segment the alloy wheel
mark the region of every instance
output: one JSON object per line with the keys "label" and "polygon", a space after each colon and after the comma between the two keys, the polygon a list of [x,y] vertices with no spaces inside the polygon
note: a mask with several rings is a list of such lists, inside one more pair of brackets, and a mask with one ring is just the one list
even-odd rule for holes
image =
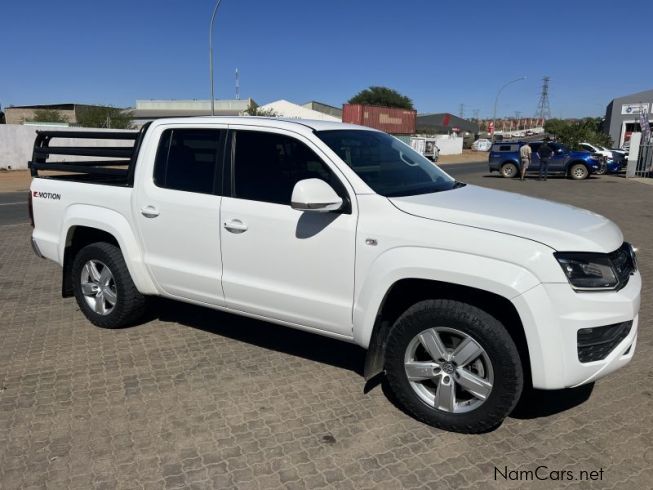
{"label": "alloy wheel", "polygon": [[88,260],[82,269],[81,276],[81,291],[88,306],[96,313],[103,316],[108,315],[112,312],[116,304],[117,300],[116,284],[111,270],[102,262],[98,260]]}
{"label": "alloy wheel", "polygon": [[475,410],[487,400],[493,389],[494,375],[491,362],[484,348],[469,335],[459,330],[447,327],[434,327],[425,330],[416,335],[407,346],[404,358],[404,369],[410,385],[419,398],[429,406],[449,413],[461,413]]}

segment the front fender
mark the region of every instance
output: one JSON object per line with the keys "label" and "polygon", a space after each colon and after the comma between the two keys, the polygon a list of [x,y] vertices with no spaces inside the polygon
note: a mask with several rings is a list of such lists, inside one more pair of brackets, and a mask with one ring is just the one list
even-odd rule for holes
{"label": "front fender", "polygon": [[395,283],[403,279],[418,279],[438,281],[471,287],[496,294],[510,300],[537,286],[540,282],[532,272],[518,265],[502,260],[449,250],[413,247],[399,247],[387,251],[380,255],[371,265],[355,301],[353,319],[353,334],[355,342],[363,347],[368,348],[378,313],[386,294]]}
{"label": "front fender", "polygon": [[81,204],[74,204],[66,208],[58,249],[59,262],[63,265],[65,250],[72,227],[81,226],[97,229],[110,234],[116,239],[122,251],[124,259],[133,281],[139,291],[144,294],[157,294],[157,290],[145,266],[141,247],[129,223],[125,217],[116,211],[103,207]]}

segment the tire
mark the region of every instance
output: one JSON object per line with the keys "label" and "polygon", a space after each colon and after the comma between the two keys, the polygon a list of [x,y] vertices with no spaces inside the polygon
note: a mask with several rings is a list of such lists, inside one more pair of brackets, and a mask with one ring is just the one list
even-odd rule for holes
{"label": "tire", "polygon": [[74,295],[81,310],[89,321],[97,326],[105,328],[122,328],[136,323],[144,314],[146,305],[146,298],[138,291],[131,278],[120,249],[114,245],[103,241],[85,246],[73,258],[72,273]]}
{"label": "tire", "polygon": [[582,163],[576,163],[571,166],[569,171],[569,175],[571,179],[576,180],[583,180],[589,178],[589,171],[586,165]]}
{"label": "tire", "polygon": [[608,171],[607,164],[601,164],[598,169],[593,172],[597,175],[604,175],[608,173]]}
{"label": "tire", "polygon": [[[413,305],[398,319],[389,332],[386,349],[385,364],[387,386],[398,405],[411,416],[431,426],[460,433],[478,433],[487,431],[500,425],[517,404],[523,388],[523,369],[514,341],[501,323],[485,312],[471,305],[451,300],[426,300]],[[434,330],[444,350],[435,348],[438,344],[431,341]],[[464,349],[456,351],[464,342],[468,346]],[[471,385],[477,394],[466,391]],[[453,399],[446,397],[446,393],[454,393]],[[446,352],[440,357],[436,352]],[[412,373],[410,380],[408,370]]]}
{"label": "tire", "polygon": [[501,166],[500,174],[505,178],[513,178],[519,175],[518,169],[516,165],[512,163],[506,163]]}

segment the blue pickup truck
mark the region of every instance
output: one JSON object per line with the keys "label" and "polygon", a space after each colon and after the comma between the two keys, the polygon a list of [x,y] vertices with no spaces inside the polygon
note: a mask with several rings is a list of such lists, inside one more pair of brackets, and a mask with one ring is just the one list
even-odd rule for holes
{"label": "blue pickup truck", "polygon": [[[554,151],[550,160],[548,170],[549,174],[562,174],[574,180],[583,180],[599,170],[600,164],[599,158],[587,151],[572,151],[560,143],[548,142]],[[503,177],[510,178],[519,176],[521,167],[519,150],[527,142],[517,141],[501,141],[493,144],[489,154],[489,172],[498,171]],[[527,172],[539,172],[540,162],[537,156],[537,149],[543,142],[528,142],[532,150],[532,160]]]}

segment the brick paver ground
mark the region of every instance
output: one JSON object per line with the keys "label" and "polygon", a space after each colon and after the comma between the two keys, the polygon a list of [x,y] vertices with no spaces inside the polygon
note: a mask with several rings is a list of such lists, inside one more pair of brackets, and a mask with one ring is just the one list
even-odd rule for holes
{"label": "brick paver ground", "polygon": [[540,196],[585,207],[616,220],[629,240],[639,246],[644,286],[639,343],[632,364],[589,389],[537,393],[497,430],[483,435],[460,435],[433,429],[411,419],[390,403],[379,386],[364,395],[361,374],[364,352],[355,346],[193,306],[160,302],[155,317],[143,325],[118,331],[100,330],[86,321],[73,300],[60,298],[60,271],[55,264],[34,257],[28,244],[29,225],[13,225],[0,228],[0,488],[279,488],[519,488],[524,482],[495,479],[495,470],[533,470],[542,465],[557,471],[603,470],[602,480],[590,483],[550,481],[525,485],[551,489],[568,483],[584,488],[650,488],[653,481],[653,290],[653,188],[611,176],[579,183],[561,179],[524,183],[475,174],[464,177],[467,182]]}

